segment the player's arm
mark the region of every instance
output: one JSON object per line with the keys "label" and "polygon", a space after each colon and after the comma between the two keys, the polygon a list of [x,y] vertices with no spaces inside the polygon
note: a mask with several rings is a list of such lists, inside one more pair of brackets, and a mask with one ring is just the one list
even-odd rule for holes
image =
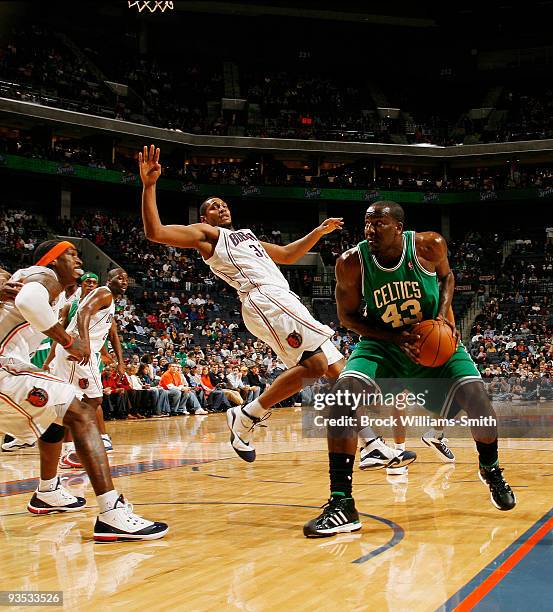
{"label": "player's arm", "polygon": [[0,267],[0,302],[9,301],[13,301],[17,295],[22,286],[23,286],[21,282],[10,282],[9,280],[12,276],[10,272]]}
{"label": "player's arm", "polygon": [[184,248],[196,248],[203,254],[211,250],[219,237],[219,229],[203,223],[188,225],[163,225],[160,219],[156,199],[156,184],[161,174],[161,166],[159,162],[160,149],[151,145],[149,149],[144,147],[143,152],[139,152],[138,157],[140,174],[143,185],[142,204],[142,215],[145,234],[148,239],[154,242]]}
{"label": "player's arm", "polygon": [[68,334],[60,323],[56,314],[49,303],[60,294],[62,289],[58,281],[45,273],[37,273],[28,277],[23,281],[23,285],[15,298],[15,305],[23,317],[36,330],[41,332],[63,346],[69,354],[79,360],[83,357],[85,347],[79,338],[73,338]]}
{"label": "player's arm", "polygon": [[[60,323],[66,330],[69,323],[69,315],[71,304],[67,303],[60,311],[59,320]],[[43,369],[48,370],[51,362],[54,360],[56,353],[58,342],[52,341],[51,347],[47,357],[43,364]]]}
{"label": "player's arm", "polygon": [[312,248],[323,236],[343,227],[343,218],[330,218],[325,220],[322,224],[303,237],[285,246],[262,242],[261,243],[269,256],[275,263],[282,264],[293,264],[312,249]]}
{"label": "player's arm", "polygon": [[100,288],[83,304],[82,304],[77,312],[77,327],[79,336],[86,346],[81,365],[85,365],[89,363],[91,351],[89,336],[89,328],[91,317],[101,310],[109,307],[113,299],[113,296],[110,290],[106,288]]}
{"label": "player's arm", "polygon": [[114,317],[109,332],[109,339],[118,362],[117,369],[120,375],[126,374],[125,369],[122,347],[118,333],[117,323]]}
{"label": "player's arm", "polygon": [[455,284],[454,275],[450,267],[448,259],[447,243],[441,235],[435,232],[424,232],[416,235],[420,237],[416,244],[417,255],[426,261],[430,263],[436,273],[439,284],[439,298],[437,318],[442,320],[447,323],[452,330],[459,343],[460,335],[456,328],[452,315],[452,306]]}
{"label": "player's arm", "polygon": [[338,258],[335,269],[336,275],[336,282],[335,297],[340,324],[350,330],[364,337],[391,342],[398,345],[409,357],[415,361],[419,350],[414,346],[420,336],[407,331],[395,332],[378,328],[370,323],[359,311],[362,301],[362,276],[358,250],[354,248],[347,251]]}

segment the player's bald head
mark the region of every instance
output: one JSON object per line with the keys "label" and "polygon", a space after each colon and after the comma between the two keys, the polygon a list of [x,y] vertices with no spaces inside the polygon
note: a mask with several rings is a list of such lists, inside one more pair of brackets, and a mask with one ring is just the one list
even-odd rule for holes
{"label": "player's bald head", "polygon": [[116,277],[120,275],[125,273],[124,269],[120,268],[114,268],[108,272],[108,276],[107,277],[108,281],[112,280]]}
{"label": "player's bald head", "polygon": [[383,200],[375,202],[369,206],[366,212],[366,217],[377,216],[387,216],[391,217],[398,222],[404,223],[405,215],[404,210],[401,205],[396,202]]}

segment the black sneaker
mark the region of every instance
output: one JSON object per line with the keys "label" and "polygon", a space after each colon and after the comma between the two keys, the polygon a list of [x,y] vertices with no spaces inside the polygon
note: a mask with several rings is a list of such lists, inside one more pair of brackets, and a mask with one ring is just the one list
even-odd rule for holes
{"label": "black sneaker", "polygon": [[323,506],[323,512],[316,518],[310,521],[304,525],[303,532],[306,537],[328,537],[340,533],[358,531],[362,525],[359,519],[359,515],[356,509],[353,498],[337,497],[331,497],[327,503]]}
{"label": "black sneaker", "polygon": [[447,445],[448,439],[444,437],[443,431],[439,436],[435,436],[434,432],[430,431],[424,434],[421,438],[422,442],[434,450],[442,462],[451,463],[455,462],[455,457],[453,452]]}
{"label": "black sneaker", "polygon": [[490,488],[491,496],[491,500],[494,506],[500,510],[505,511],[513,509],[516,504],[516,497],[511,488],[502,476],[503,468],[497,467],[480,467],[479,472],[480,480]]}

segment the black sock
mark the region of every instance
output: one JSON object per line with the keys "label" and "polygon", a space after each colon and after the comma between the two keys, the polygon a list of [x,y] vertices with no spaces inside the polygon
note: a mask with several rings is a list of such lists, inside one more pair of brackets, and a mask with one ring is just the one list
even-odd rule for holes
{"label": "black sock", "polygon": [[480,467],[496,467],[498,464],[498,443],[497,439],[490,443],[475,441],[479,456]]}
{"label": "black sock", "polygon": [[330,487],[331,497],[352,497],[352,477],[355,455],[351,455],[343,453],[329,453],[329,463]]}

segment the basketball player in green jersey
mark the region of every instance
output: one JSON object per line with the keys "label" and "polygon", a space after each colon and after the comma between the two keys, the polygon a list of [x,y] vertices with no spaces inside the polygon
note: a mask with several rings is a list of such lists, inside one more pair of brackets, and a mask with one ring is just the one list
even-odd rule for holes
{"label": "basketball player in green jersey", "polygon": [[[410,331],[412,325],[422,320],[433,319],[443,320],[458,337],[454,325],[447,320],[454,289],[454,276],[449,266],[446,241],[437,233],[404,231],[404,210],[396,202],[380,201],[367,208],[365,219],[365,240],[343,254],[336,263],[336,304],[341,324],[361,336],[360,342],[350,357],[333,390],[334,399],[338,391],[354,393],[377,393],[386,379],[403,379],[399,386],[411,388],[420,380],[427,389],[426,402],[431,410],[439,410],[442,418],[452,418],[463,409],[470,419],[479,419],[479,424],[470,428],[479,454],[479,478],[489,487],[492,504],[500,510],[511,510],[516,504],[515,495],[503,477],[499,466],[496,417],[476,366],[462,344],[458,344],[456,351],[443,366],[435,368],[424,367],[417,362],[419,337]],[[322,514],[304,526],[304,534],[309,537],[322,537],[360,529],[361,525],[352,495],[352,472],[356,450],[357,432],[354,425],[348,428],[328,427],[331,496]],[[351,406],[329,402],[331,419],[343,416],[356,416]],[[359,313],[363,300],[366,307],[364,315]]]}

